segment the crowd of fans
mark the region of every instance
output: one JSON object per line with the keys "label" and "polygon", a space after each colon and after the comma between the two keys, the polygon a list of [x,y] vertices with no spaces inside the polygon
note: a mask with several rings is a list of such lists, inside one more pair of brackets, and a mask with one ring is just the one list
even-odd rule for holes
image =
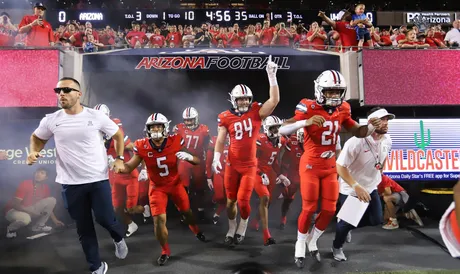
{"label": "crowd of fans", "polygon": [[13,24],[6,13],[0,14],[0,46],[59,46],[69,50],[75,48],[83,52],[92,52],[110,49],[125,48],[187,48],[204,47],[227,48],[254,47],[289,47],[322,50],[332,50],[337,51],[360,47],[438,48],[457,47],[460,42],[460,20],[454,21],[450,30],[443,29],[441,25],[434,25],[421,32],[417,26],[402,26],[398,28],[391,27],[383,29],[372,25],[364,15],[365,9],[364,5],[357,5],[354,11],[342,10],[339,14],[338,21],[334,21],[327,17],[324,12],[319,11],[318,20],[308,25],[300,23],[296,24],[289,22],[272,23],[268,17],[262,22],[252,25],[242,26],[235,24],[231,27],[223,27],[216,24],[204,23],[200,26],[182,25],[168,25],[166,21],[159,24],[143,22],[133,22],[129,28],[115,30],[110,26],[100,29],[93,28],[91,22],[81,22],[71,21],[59,26],[53,31],[52,27],[43,18],[46,9],[43,4],[39,3],[34,7],[34,14],[24,17],[18,25]]}

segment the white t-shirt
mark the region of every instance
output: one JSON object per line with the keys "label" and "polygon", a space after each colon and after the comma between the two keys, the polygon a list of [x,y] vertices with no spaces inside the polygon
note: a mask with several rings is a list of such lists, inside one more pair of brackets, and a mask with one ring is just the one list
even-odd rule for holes
{"label": "white t-shirt", "polygon": [[108,163],[106,150],[103,139],[103,132],[110,138],[118,131],[119,127],[107,116],[103,112],[85,107],[82,112],[75,115],[66,114],[64,110],[60,110],[51,114],[47,114],[41,121],[39,127],[33,132],[37,137],[43,140],[48,140],[54,135],[56,150],[56,171],[57,173],[56,182],[62,184],[76,185],[90,183],[108,179]]}
{"label": "white t-shirt", "polygon": [[460,29],[457,29],[453,28],[447,32],[444,40],[447,41],[452,42],[456,42],[460,44]]}
{"label": "white t-shirt", "polygon": [[[357,182],[370,193],[377,188],[378,185],[381,181],[381,173],[375,166],[377,162],[383,164],[387,157],[392,145],[391,137],[386,133],[379,141],[375,141],[372,136],[361,138],[353,137],[345,142],[344,146],[337,160],[337,164],[347,168],[353,178]],[[340,194],[356,196],[355,191],[343,179],[339,177],[340,189]]]}

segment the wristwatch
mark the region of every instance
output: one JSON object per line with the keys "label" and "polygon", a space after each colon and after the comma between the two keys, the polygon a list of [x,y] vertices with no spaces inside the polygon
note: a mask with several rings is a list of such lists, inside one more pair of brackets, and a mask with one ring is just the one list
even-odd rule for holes
{"label": "wristwatch", "polygon": [[115,158],[123,161],[124,161],[125,157],[124,159],[124,156],[121,155],[120,157],[120,155]]}

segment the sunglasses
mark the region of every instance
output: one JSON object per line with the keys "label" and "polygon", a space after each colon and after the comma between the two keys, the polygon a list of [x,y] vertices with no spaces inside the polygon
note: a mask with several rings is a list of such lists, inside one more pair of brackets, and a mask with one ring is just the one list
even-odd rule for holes
{"label": "sunglasses", "polygon": [[54,90],[56,94],[60,94],[61,92],[62,91],[67,94],[68,93],[72,92],[70,91],[75,91],[79,92],[79,90],[68,87],[63,87],[61,88],[54,88]]}

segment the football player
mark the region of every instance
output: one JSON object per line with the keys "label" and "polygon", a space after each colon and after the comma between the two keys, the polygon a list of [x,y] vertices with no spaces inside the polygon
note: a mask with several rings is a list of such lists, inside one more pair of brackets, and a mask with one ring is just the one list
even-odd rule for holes
{"label": "football player", "polygon": [[[126,237],[129,237],[138,230],[138,226],[132,219],[129,213],[133,214],[143,212],[143,209],[138,208],[139,187],[137,179],[138,175],[138,170],[134,169],[130,174],[118,174],[111,170],[109,172],[109,180],[112,190],[112,202],[116,213],[122,217],[123,221],[128,228],[126,233]],[[114,141],[111,139],[104,138],[108,156],[109,165],[113,164],[117,155],[114,145]],[[125,152],[122,160],[128,161],[131,157],[130,151],[133,149],[133,144],[128,136],[125,134]],[[104,104],[98,104],[93,108],[101,111],[109,117],[110,117],[110,109]],[[119,118],[111,118],[120,128],[123,132],[122,124]]]}
{"label": "football player", "polygon": [[[260,133],[256,145],[257,143],[258,175],[254,184],[254,188],[259,197],[259,214],[262,225],[264,245],[268,246],[276,243],[274,239],[272,238],[268,228],[268,209],[274,187],[278,183],[284,183],[285,187],[289,186],[290,182],[283,174],[277,175],[280,169],[273,166],[279,165],[277,160],[280,149],[283,145],[281,142],[278,130],[282,123],[282,122],[277,116],[268,116],[263,122],[263,127],[264,133]],[[255,218],[257,227],[259,218]]]}
{"label": "football player", "polygon": [[213,136],[209,143],[206,160],[207,176],[207,181],[209,189],[214,192],[213,198],[213,202],[217,204],[217,208],[212,218],[214,224],[217,224],[219,220],[221,212],[226,208],[226,198],[224,184],[224,178],[226,158],[228,154],[229,140],[227,136],[226,140],[226,144],[225,142],[223,153],[220,160],[224,164],[222,171],[218,174],[212,172],[212,166],[214,150],[215,145],[217,136]]}
{"label": "football player", "polygon": [[[206,200],[204,194],[206,187],[206,164],[205,159],[206,153],[210,139],[209,130],[208,126],[199,123],[199,116],[197,110],[192,107],[187,107],[183,112],[183,122],[175,126],[174,132],[179,134],[185,140],[185,149],[200,158],[200,164],[195,166],[192,165],[186,161],[180,161],[179,166],[179,173],[181,177],[181,180],[185,187],[189,188],[191,191],[191,197],[196,198],[190,202],[197,205],[198,212],[198,216],[200,219],[204,219],[204,203]],[[190,185],[190,180],[192,177],[192,182]]]}
{"label": "football player", "polygon": [[[315,100],[303,99],[296,105],[295,116],[287,120],[279,130],[281,135],[289,135],[304,127],[304,152],[300,160],[299,170],[302,201],[302,210],[298,220],[298,236],[295,248],[295,264],[300,268],[304,267],[304,262],[307,244],[311,255],[317,262],[321,260],[317,245],[317,241],[324,231],[335,214],[339,190],[337,178],[335,149],[341,127],[342,125],[355,136],[361,138],[366,137],[373,133],[374,129],[380,125],[381,120],[377,118],[369,120],[369,124],[361,126],[351,118],[350,104],[343,102],[347,89],[347,85],[343,76],[340,72],[333,70],[327,70],[320,74],[314,82],[315,86]],[[312,216],[317,209],[318,199],[321,199],[321,209],[311,233],[307,235],[310,225]]]}
{"label": "football player", "polygon": [[198,239],[204,242],[205,238],[196,224],[191,210],[188,196],[179,176],[177,160],[185,160],[192,164],[196,165],[200,164],[200,159],[187,152],[185,148],[185,142],[179,134],[169,135],[169,126],[170,122],[165,116],[160,113],[155,113],[150,115],[146,122],[146,130],[148,137],[136,140],[134,144],[134,155],[132,159],[125,164],[122,173],[129,173],[133,170],[144,160],[150,180],[149,198],[151,211],[154,221],[154,229],[157,240],[159,241],[162,249],[162,255],[157,259],[158,265],[164,265],[168,260],[171,254],[168,242],[168,231],[166,227],[166,210],[168,199],[170,197],[183,216],[190,229]]}
{"label": "football player", "polygon": [[[269,98],[263,105],[253,101],[253,95],[251,90],[245,85],[241,84],[234,87],[230,94],[230,98],[233,108],[218,115],[218,134],[215,147],[212,167],[214,172],[218,174],[222,169],[222,165],[220,159],[223,152],[227,133],[230,137],[230,143],[224,177],[224,182],[227,198],[227,214],[229,221],[229,228],[224,241],[226,245],[239,244],[244,240],[250,214],[250,199],[254,186],[257,175],[256,141],[261,127],[262,121],[272,113],[279,101],[279,89],[276,76],[277,68],[277,64],[271,61],[271,56],[269,56],[266,67],[270,85]],[[236,206],[237,200],[239,205],[241,221],[237,228],[236,216],[237,212]]]}

